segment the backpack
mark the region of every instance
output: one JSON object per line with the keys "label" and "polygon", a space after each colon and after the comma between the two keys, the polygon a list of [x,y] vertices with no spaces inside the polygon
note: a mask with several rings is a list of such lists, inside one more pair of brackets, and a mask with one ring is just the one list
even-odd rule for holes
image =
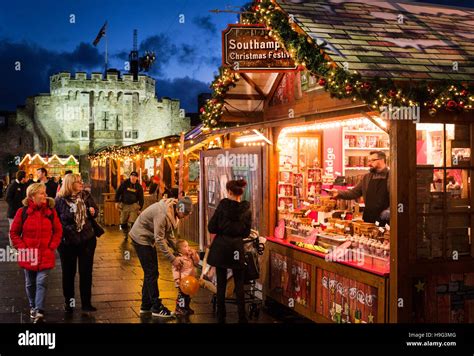
{"label": "backpack", "polygon": [[[23,208],[22,206],[22,222],[21,226],[23,229],[23,225],[27,218],[28,217],[27,212],[28,206],[24,206]],[[49,218],[53,227],[54,225],[54,213],[49,216],[48,215],[48,220]]]}

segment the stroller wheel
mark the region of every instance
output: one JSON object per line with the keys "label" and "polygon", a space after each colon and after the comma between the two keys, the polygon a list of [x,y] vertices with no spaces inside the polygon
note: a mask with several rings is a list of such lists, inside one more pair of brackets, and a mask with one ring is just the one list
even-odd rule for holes
{"label": "stroller wheel", "polygon": [[248,307],[249,311],[249,319],[252,319],[254,316],[257,317],[258,313],[257,309],[257,305],[254,303],[250,303]]}
{"label": "stroller wheel", "polygon": [[217,299],[216,295],[213,295],[211,301],[212,305],[212,309],[215,314],[216,310]]}

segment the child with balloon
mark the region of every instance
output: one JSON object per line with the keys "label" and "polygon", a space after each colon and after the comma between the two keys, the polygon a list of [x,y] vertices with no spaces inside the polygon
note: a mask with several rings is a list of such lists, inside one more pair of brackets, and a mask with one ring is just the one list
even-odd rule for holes
{"label": "child with balloon", "polygon": [[176,247],[182,262],[182,264],[177,266],[172,265],[172,271],[175,284],[178,289],[178,294],[176,302],[176,306],[175,315],[185,316],[194,314],[194,311],[190,308],[191,297],[197,293],[199,289],[199,283],[196,277],[196,271],[195,267],[199,264],[200,259],[196,251],[190,247],[187,241],[180,238],[176,243]]}

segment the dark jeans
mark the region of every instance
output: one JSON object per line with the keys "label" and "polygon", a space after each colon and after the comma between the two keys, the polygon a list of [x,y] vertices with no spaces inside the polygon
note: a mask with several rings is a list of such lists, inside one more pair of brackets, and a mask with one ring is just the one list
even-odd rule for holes
{"label": "dark jeans", "polygon": [[[218,267],[216,268],[217,284],[217,314],[219,322],[224,322],[226,316],[225,297],[227,282],[227,269]],[[235,286],[236,303],[238,308],[238,313],[239,321],[243,321],[246,319],[245,308],[244,281],[244,269],[232,269]]]}
{"label": "dark jeans", "polygon": [[163,303],[159,297],[158,278],[159,274],[158,269],[158,262],[157,253],[155,247],[146,245],[141,245],[133,242],[138,257],[144,273],[144,278],[142,290],[142,302],[141,309],[146,310],[158,311]]}
{"label": "dark jeans", "polygon": [[66,304],[71,306],[71,299],[75,297],[74,285],[77,268],[77,264],[79,264],[80,288],[81,303],[83,307],[91,305],[92,274],[93,268],[93,262],[96,245],[96,237],[81,243],[80,245],[67,245],[61,244],[58,249],[60,256],[62,268],[62,278],[63,292]]}

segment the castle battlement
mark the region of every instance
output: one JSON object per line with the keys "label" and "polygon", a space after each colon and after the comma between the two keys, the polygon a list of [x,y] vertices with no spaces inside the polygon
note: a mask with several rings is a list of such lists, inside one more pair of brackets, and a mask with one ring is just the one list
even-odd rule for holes
{"label": "castle battlement", "polygon": [[147,75],[138,75],[138,80],[133,80],[133,75],[128,73],[122,74],[118,72],[108,72],[104,77],[104,73],[94,72],[89,74],[85,72],[76,72],[74,75],[69,72],[63,71],[50,76],[50,85],[51,93],[58,95],[65,94],[71,90],[84,90],[89,89],[95,91],[103,90],[122,91],[138,91],[147,96],[155,96],[155,80]]}

